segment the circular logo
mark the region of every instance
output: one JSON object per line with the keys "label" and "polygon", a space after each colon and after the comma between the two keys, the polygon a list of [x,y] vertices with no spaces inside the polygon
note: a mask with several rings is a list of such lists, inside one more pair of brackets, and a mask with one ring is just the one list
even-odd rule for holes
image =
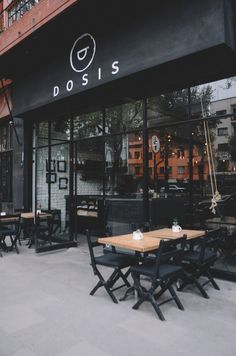
{"label": "circular logo", "polygon": [[156,136],[152,136],[152,149],[154,153],[158,153],[160,148],[160,141],[158,137]]}
{"label": "circular logo", "polygon": [[96,48],[96,44],[95,40],[92,35],[88,34],[90,33],[86,33],[77,38],[71,50],[70,55],[70,63],[73,70],[77,72],[81,72],[88,68],[92,62],[95,54]]}

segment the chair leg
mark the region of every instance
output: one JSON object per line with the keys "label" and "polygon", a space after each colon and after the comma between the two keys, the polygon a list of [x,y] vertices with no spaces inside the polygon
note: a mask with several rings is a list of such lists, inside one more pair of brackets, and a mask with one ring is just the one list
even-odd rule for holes
{"label": "chair leg", "polygon": [[101,281],[100,280],[90,293],[90,295],[94,295],[97,290],[102,286],[103,286],[104,283]]}
{"label": "chair leg", "polygon": [[211,275],[209,271],[208,270],[206,274],[213,287],[217,290],[221,290],[220,289],[218,285],[215,281]]}
{"label": "chair leg", "polygon": [[137,310],[140,306],[146,299],[146,298],[142,296],[142,298],[141,296],[137,302],[136,302],[132,308],[132,309]]}
{"label": "chair leg", "polygon": [[192,283],[191,279],[184,271],[184,273],[177,281],[177,291],[183,291],[184,288],[190,283]]}
{"label": "chair leg", "polygon": [[154,295],[154,297],[157,301],[158,297],[159,299],[161,295],[165,293],[165,292],[168,288],[168,285],[167,285],[163,283],[161,283],[160,286],[161,288],[159,292]]}
{"label": "chair leg", "polygon": [[[127,286],[125,279],[123,279],[124,275],[123,274],[120,270],[116,268],[110,278],[109,278],[107,282],[109,281],[109,287],[112,288],[119,279],[119,278],[123,278],[122,279]],[[119,286],[118,288],[120,288]]]}
{"label": "chair leg", "polygon": [[208,295],[202,286],[195,277],[192,277],[192,279],[195,284],[201,293],[204,298],[209,299],[209,296]]}
{"label": "chair leg", "polygon": [[114,303],[118,304],[118,301],[108,286],[105,284],[104,286],[107,292],[113,301]]}
{"label": "chair leg", "polygon": [[17,244],[17,239],[14,245],[17,253],[18,254],[19,254],[19,250]]}
{"label": "chair leg", "polygon": [[180,310],[184,310],[184,308],[174,289],[172,286],[168,286],[170,287],[168,288],[170,293],[175,301],[177,305]]}
{"label": "chair leg", "polygon": [[117,270],[115,269],[107,281],[105,281],[101,274],[97,269],[96,272],[95,272],[99,279],[99,281],[97,284],[90,293],[90,295],[94,295],[94,294],[99,288],[103,286],[104,287],[111,298],[113,302],[117,304],[118,302],[118,301],[114,295],[110,288],[114,285],[113,281],[116,280],[117,274]]}
{"label": "chair leg", "polygon": [[12,246],[11,245],[12,251],[14,247],[17,253],[18,254],[19,254],[19,250],[17,244],[18,239],[16,235],[14,239],[11,235],[10,237]]}
{"label": "chair leg", "polygon": [[119,301],[123,301],[126,300],[129,295],[134,295],[135,291],[135,290],[134,286],[130,286],[126,291],[123,297],[119,299]]}
{"label": "chair leg", "polygon": [[119,271],[119,276],[123,281],[127,287],[130,287],[131,286],[129,282],[126,277],[126,274],[123,274],[122,271]]}
{"label": "chair leg", "polygon": [[160,320],[165,321],[164,315],[163,314],[155,300],[154,296],[150,296],[150,301],[156,312]]}

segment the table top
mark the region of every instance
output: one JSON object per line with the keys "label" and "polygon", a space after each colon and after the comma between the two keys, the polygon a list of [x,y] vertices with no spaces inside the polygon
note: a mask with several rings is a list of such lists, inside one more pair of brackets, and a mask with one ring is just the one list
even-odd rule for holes
{"label": "table top", "polygon": [[[34,219],[35,217],[35,213],[33,212],[24,212],[26,213],[21,213],[21,218],[26,219]],[[39,217],[50,217],[53,215],[48,213],[43,213],[43,212],[39,214]]]}
{"label": "table top", "polygon": [[78,209],[77,211],[77,215],[80,216],[96,217],[98,217],[98,213],[97,211]]}
{"label": "table top", "polygon": [[14,216],[16,217],[12,216],[10,217],[0,216],[0,222],[5,222],[3,223],[8,222],[13,222],[18,220],[20,218],[18,216]]}
{"label": "table top", "polygon": [[98,242],[102,244],[108,244],[115,247],[123,248],[135,251],[142,252],[149,252],[155,250],[159,248],[160,242],[163,239],[174,239],[178,238],[183,237],[184,234],[187,235],[187,239],[192,239],[206,235],[204,230],[189,230],[185,229],[180,232],[174,233],[170,228],[165,228],[161,229],[143,233],[143,240],[134,240],[132,237],[132,233],[125,235],[110,237],[98,238]]}
{"label": "table top", "polygon": [[187,239],[192,239],[206,235],[204,230],[190,230],[184,229],[179,232],[173,232],[172,229],[168,228],[164,228],[162,229],[156,230],[148,232],[145,233],[145,235],[150,237],[162,239],[174,239],[179,238],[184,236],[182,235],[187,235]]}
{"label": "table top", "polygon": [[159,245],[161,240],[156,238],[150,237],[143,234],[143,239],[141,240],[134,240],[132,237],[132,233],[130,234],[117,236],[113,237],[99,238],[98,241],[99,243],[112,245],[112,246],[131,250],[141,252],[147,252],[155,250],[159,248]]}

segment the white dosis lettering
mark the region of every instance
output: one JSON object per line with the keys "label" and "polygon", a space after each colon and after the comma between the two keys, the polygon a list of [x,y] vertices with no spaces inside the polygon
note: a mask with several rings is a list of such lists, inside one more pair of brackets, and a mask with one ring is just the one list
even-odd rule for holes
{"label": "white dosis lettering", "polygon": [[[75,81],[71,79],[67,81],[64,87],[64,89],[63,91],[63,85],[61,88],[59,85],[55,85],[53,88],[53,97],[57,97],[60,93],[60,92],[64,93],[63,92],[65,89],[67,92],[71,92],[74,88],[75,84],[76,84],[77,89],[79,85],[86,86],[89,84],[89,76],[91,79],[91,74],[85,73],[82,77],[80,77],[78,81],[74,82]],[[111,65],[111,69],[110,73],[111,75],[115,75],[118,73],[119,73],[120,68],[119,67],[119,61],[115,60],[117,61],[113,61]],[[97,70],[97,80],[102,80],[105,72],[105,69],[101,67],[98,67]]]}

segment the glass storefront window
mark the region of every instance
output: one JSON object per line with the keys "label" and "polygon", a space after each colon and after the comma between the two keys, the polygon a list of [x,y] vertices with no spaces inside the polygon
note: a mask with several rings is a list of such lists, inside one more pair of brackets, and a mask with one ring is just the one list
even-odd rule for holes
{"label": "glass storefront window", "polygon": [[130,232],[134,226],[142,226],[143,218],[143,139],[142,132],[137,132],[126,135],[117,135],[106,137],[105,144],[105,155],[106,161],[105,176],[106,180],[105,184],[106,204],[108,213],[107,220],[108,225],[111,227],[113,234],[126,233]]}
{"label": "glass storefront window", "polygon": [[70,117],[66,116],[66,117],[63,116],[51,121],[51,140],[52,144],[58,143],[60,141],[64,142],[70,140]]}
{"label": "glass storefront window", "polygon": [[[39,234],[36,236],[35,247],[37,252],[43,249],[50,248],[62,243],[66,243],[70,240],[69,229],[70,217],[67,208],[67,198],[69,195],[69,144],[63,144],[57,145],[51,145],[51,162],[49,163],[49,147],[47,146],[39,148],[33,152],[37,154],[35,162],[37,163],[36,167],[36,176],[34,175],[33,179],[36,186],[36,192],[33,192],[34,207],[41,212],[48,213],[50,217],[40,220],[40,225],[42,220],[42,225],[49,230],[44,234]],[[51,173],[49,171],[49,164],[50,166]]]}
{"label": "glass storefront window", "polygon": [[87,228],[93,231],[100,232],[101,235],[104,235],[106,227],[106,214],[103,196],[104,170],[104,149],[103,138],[99,137],[95,138],[91,138],[82,140],[76,142],[76,163],[74,167],[75,196],[76,208],[76,224],[78,233],[84,233]]}
{"label": "glass storefront window", "polygon": [[0,126],[0,202],[11,202],[12,200],[12,128],[8,123]]}
{"label": "glass storefront window", "polygon": [[37,172],[36,179],[35,183],[37,188],[37,197],[36,208],[39,209],[48,209],[48,193],[47,176],[48,172],[47,171],[48,151],[48,147],[42,147],[44,148],[39,148],[37,151],[37,158],[36,163],[37,161],[36,172]]}
{"label": "glass storefront window", "polygon": [[[236,198],[236,156],[235,152],[236,142],[235,118],[229,115],[235,113],[234,109],[236,104],[236,95],[232,91],[230,87],[236,79],[230,78],[228,87],[228,81],[215,82],[202,86],[204,92],[200,103],[192,101],[192,114],[193,118],[212,116],[204,128],[203,122],[192,125],[193,138],[193,142],[199,153],[199,157],[193,156],[193,202],[194,222],[195,226],[205,229],[215,229],[222,228],[219,235],[218,258],[213,269],[219,273],[225,272],[236,273],[235,245],[236,237]],[[214,116],[228,115],[230,116],[218,119],[214,119]],[[220,196],[218,196],[217,191],[219,192]],[[212,200],[213,196],[216,201]],[[208,131],[208,138],[206,134]]]}
{"label": "glass storefront window", "polygon": [[142,101],[137,101],[135,102],[129,102],[129,103],[116,106],[106,109],[105,124],[105,134],[113,134],[120,133],[133,130],[133,129],[137,129],[142,128],[143,122]]}
{"label": "glass storefront window", "polygon": [[105,150],[106,158],[106,195],[125,197],[135,197],[140,194],[140,190],[142,189],[143,167],[143,143],[142,132],[125,135],[116,135],[106,138]]}
{"label": "glass storefront window", "polygon": [[75,140],[76,139],[88,137],[98,136],[102,135],[103,131],[103,119],[102,112],[100,111],[95,111],[97,112],[93,112],[84,114],[78,114],[74,116],[74,123],[73,121],[74,129],[73,136]]}
{"label": "glass storefront window", "polygon": [[[148,137],[147,144],[148,154],[144,154],[144,143],[143,134],[147,134],[143,126],[143,105],[141,101],[132,102],[103,109],[99,111],[73,116],[74,133],[70,136],[70,118],[66,117],[51,121],[51,158],[55,181],[51,182],[50,199],[52,209],[60,206],[61,225],[64,238],[69,225],[69,216],[73,209],[73,231],[84,233],[86,227],[104,233],[109,230],[114,235],[129,233],[136,227],[140,227],[149,220],[151,227],[170,227],[175,219],[183,228],[204,229],[223,228],[218,260],[215,266],[217,270],[236,273],[235,253],[236,229],[236,122],[234,115],[236,111],[236,97],[225,100],[216,100],[212,83],[161,95],[147,99],[147,128]],[[39,140],[43,145],[48,141],[48,122],[40,122],[38,126]],[[214,215],[211,208],[213,195],[218,190],[221,196]],[[43,188],[38,184],[38,197],[42,199],[42,207],[46,202],[47,196],[43,192]],[[47,173],[45,162],[43,166],[44,173],[38,170],[38,182],[42,177],[44,185]],[[73,195],[70,195],[69,184],[73,180]],[[70,178],[69,161],[73,170],[73,179]],[[144,165],[146,156],[149,166]],[[208,157],[211,148],[212,160]],[[73,161],[69,155],[73,150]],[[208,124],[204,125],[203,118],[207,120]],[[215,117],[229,114],[229,117]],[[73,143],[68,142],[73,136]]]}
{"label": "glass storefront window", "polygon": [[148,113],[147,111],[148,127],[150,128],[160,124],[166,124],[177,121],[182,121],[187,119],[188,111],[188,91],[185,89],[169,93],[163,94],[159,96],[148,98]]}
{"label": "glass storefront window", "polygon": [[8,124],[1,125],[0,128],[0,152],[5,152],[3,151],[11,150],[12,148],[12,130],[11,126],[7,123]]}
{"label": "glass storefront window", "polygon": [[12,151],[8,151],[10,152],[4,152],[0,153],[0,202],[11,202],[12,200]]}
{"label": "glass storefront window", "polygon": [[205,85],[193,87],[191,89],[191,100],[190,104],[191,118],[194,119],[200,119],[204,117],[207,117],[211,115],[211,103],[213,99],[214,95],[214,91],[211,85],[209,84],[205,84]]}
{"label": "glass storefront window", "polygon": [[[189,125],[183,125],[181,126],[169,127],[158,129],[149,129],[149,172],[148,187],[150,206],[150,210],[151,222],[153,226],[171,226],[173,218],[177,218],[179,223],[184,224],[188,208],[189,200],[189,141],[188,137]],[[158,140],[158,146],[152,143]]]}
{"label": "glass storefront window", "polygon": [[36,134],[37,140],[37,146],[39,147],[48,145],[49,126],[49,125],[47,120],[43,120],[45,121],[40,121],[36,122],[35,127]]}

